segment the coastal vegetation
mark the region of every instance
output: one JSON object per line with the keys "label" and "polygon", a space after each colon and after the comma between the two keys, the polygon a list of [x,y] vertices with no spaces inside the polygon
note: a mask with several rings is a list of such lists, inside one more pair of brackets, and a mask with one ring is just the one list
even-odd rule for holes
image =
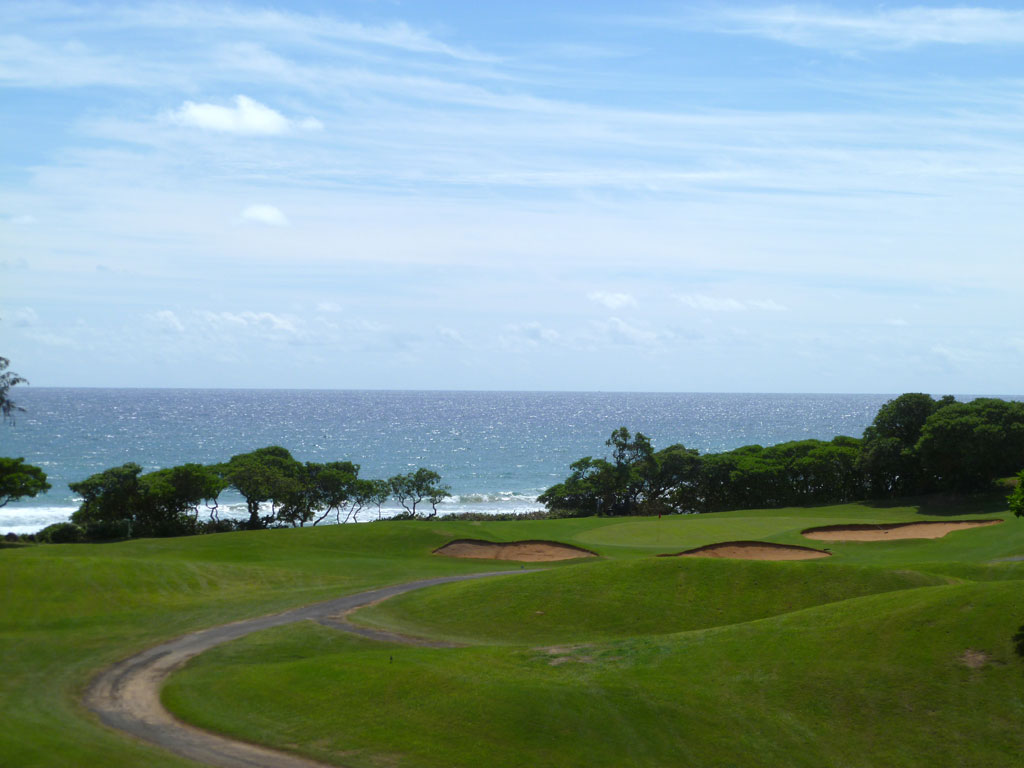
{"label": "coastal vegetation", "polygon": [[[1024,403],[991,398],[959,402],[949,395],[938,399],[922,393],[907,393],[885,403],[861,438],[838,436],[829,441],[807,439],[767,446],[749,445],[719,453],[704,454],[678,443],[656,451],[649,437],[620,426],[607,441],[610,457],[583,457],[570,465],[570,476],[538,496],[547,509],[524,517],[636,516],[809,505],[984,492],[1024,467]],[[350,461],[300,462],[283,446],[268,446],[210,465],[191,463],[145,473],[134,461],[100,472],[68,485],[83,500],[69,523],[52,524],[35,537],[44,542],[106,541],[126,538],[174,536],[273,527],[296,527],[382,518],[382,506],[391,499],[403,511],[392,519],[433,519],[450,490],[436,471],[425,468],[379,480],[359,477],[360,467]],[[33,495],[49,487],[41,470],[6,458],[0,467],[0,502]],[[229,488],[245,499],[249,519],[237,520],[219,515],[218,498]],[[1018,485],[1011,497],[1011,511],[1024,516],[1024,493]]]}
{"label": "coastal vegetation", "polygon": [[886,499],[936,493],[973,493],[989,489],[996,479],[1010,476],[1024,466],[1024,403],[984,397],[963,404],[948,396],[937,400],[926,394],[907,393],[884,404],[861,439],[841,435],[830,441],[800,440],[767,447],[751,445],[720,453],[703,454],[678,443],[656,452],[647,436],[619,427],[606,443],[611,450],[611,458],[583,457],[571,465],[571,475],[538,497],[549,509],[563,515],[645,515],[675,512],[708,512],[743,508],[840,503],[861,499]]}
{"label": "coastal vegetation", "polygon": [[[451,492],[436,472],[425,468],[384,479],[360,479],[359,466],[348,461],[299,463],[284,447],[272,446],[233,456],[227,463],[213,465],[187,464],[143,474],[139,464],[129,463],[99,472],[69,487],[83,498],[70,523],[52,525],[39,534],[44,541],[51,540],[56,532],[65,541],[174,536],[279,527],[303,527],[308,523],[314,527],[330,517],[336,524],[357,519],[362,511],[375,508],[379,519],[382,505],[392,496],[403,506],[406,518],[436,517],[439,505]],[[245,499],[249,515],[247,520],[238,521],[218,517],[218,497],[226,488],[233,488]],[[432,506],[429,515],[422,512],[424,500]],[[78,534],[68,533],[68,524],[78,528]]]}

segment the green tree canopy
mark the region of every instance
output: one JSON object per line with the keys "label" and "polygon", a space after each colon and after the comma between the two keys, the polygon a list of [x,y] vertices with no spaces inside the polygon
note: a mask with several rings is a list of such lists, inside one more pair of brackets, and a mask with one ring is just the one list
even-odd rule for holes
{"label": "green tree canopy", "polygon": [[450,488],[440,483],[440,475],[432,470],[422,467],[413,472],[393,476],[388,481],[391,493],[405,510],[408,516],[414,517],[418,516],[417,507],[425,500],[429,500],[432,505],[433,511],[430,517],[436,516],[437,511],[436,506],[442,500],[450,495]]}
{"label": "green tree canopy", "polygon": [[[277,519],[277,507],[281,505],[296,504],[296,495],[300,490],[303,479],[303,465],[294,459],[288,450],[279,446],[269,446],[246,453],[233,456],[222,468],[223,475],[229,486],[234,487],[246,500],[249,516],[248,527],[252,529],[265,528]],[[260,504],[271,501],[271,514],[260,516]],[[300,510],[291,514],[304,514]]]}
{"label": "green tree canopy", "polygon": [[1024,517],[1024,469],[1016,477],[1016,485],[1007,500],[1009,509],[1018,517]]}
{"label": "green tree canopy", "polygon": [[16,501],[22,498],[33,497],[50,489],[46,474],[41,468],[25,463],[24,458],[10,458],[0,457],[0,507],[4,506],[11,501]]}
{"label": "green tree canopy", "polygon": [[871,497],[882,497],[912,495],[930,490],[929,479],[922,465],[917,446],[926,422],[933,414],[955,402],[951,395],[937,400],[924,393],[906,393],[884,404],[877,413],[872,425],[865,429],[859,465],[865,476]]}
{"label": "green tree canopy", "polygon": [[938,410],[927,419],[915,448],[920,457],[922,467],[940,489],[968,493],[985,488],[996,478],[1010,475],[1024,465],[1024,403],[991,398],[979,398],[967,403],[955,403]]}

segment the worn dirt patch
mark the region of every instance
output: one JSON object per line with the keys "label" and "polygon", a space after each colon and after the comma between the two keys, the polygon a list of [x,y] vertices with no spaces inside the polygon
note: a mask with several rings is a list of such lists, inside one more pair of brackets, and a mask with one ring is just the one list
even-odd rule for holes
{"label": "worn dirt patch", "polygon": [[567,646],[555,646],[539,649],[549,657],[547,662],[549,666],[559,666],[568,662],[588,664],[595,662],[595,657],[591,655],[580,654],[579,651],[589,650],[590,646],[578,645],[571,645]]}
{"label": "worn dirt patch", "polygon": [[434,551],[434,554],[460,558],[506,560],[525,562],[547,562],[598,556],[593,552],[571,545],[555,542],[534,540],[514,542],[491,542],[480,540],[462,539],[453,541]]}
{"label": "worn dirt patch", "polygon": [[674,557],[679,556],[759,560],[803,560],[829,557],[831,553],[806,547],[754,541],[733,541],[713,544],[677,553],[657,555],[661,557]]}
{"label": "worn dirt patch", "polygon": [[886,524],[858,524],[827,526],[802,530],[802,535],[810,539],[826,541],[872,541],[906,539],[931,539],[940,538],[954,531],[970,528],[989,526],[1002,523],[1002,519],[987,519],[985,520],[918,522]]}
{"label": "worn dirt patch", "polygon": [[957,658],[961,663],[971,669],[978,669],[983,667],[991,661],[990,655],[982,651],[967,649]]}

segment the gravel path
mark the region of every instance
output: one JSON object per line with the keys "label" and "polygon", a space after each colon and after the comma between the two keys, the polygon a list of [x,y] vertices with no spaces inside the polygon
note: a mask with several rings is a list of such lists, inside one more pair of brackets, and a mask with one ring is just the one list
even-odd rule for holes
{"label": "gravel path", "polygon": [[402,593],[440,584],[499,575],[526,573],[532,571],[516,570],[462,575],[422,580],[347,596],[275,614],[236,622],[191,633],[156,646],[122,661],[102,672],[93,682],[86,693],[84,702],[104,724],[198,762],[224,768],[326,768],[324,764],[206,732],[176,720],[160,703],[160,690],[166,678],[193,657],[216,646],[260,630],[305,620],[310,620],[369,637],[397,642],[444,646],[357,627],[348,623],[343,616],[352,610]]}

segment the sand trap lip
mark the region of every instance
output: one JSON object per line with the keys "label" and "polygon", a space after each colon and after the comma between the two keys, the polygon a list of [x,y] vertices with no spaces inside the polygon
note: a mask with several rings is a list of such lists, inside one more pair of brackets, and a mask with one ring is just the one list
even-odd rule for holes
{"label": "sand trap lip", "polygon": [[940,538],[954,531],[970,528],[989,526],[1002,523],[1002,519],[987,519],[966,521],[937,521],[882,524],[855,524],[827,526],[807,529],[801,532],[803,536],[810,539],[825,541],[874,541],[904,539],[931,539]]}
{"label": "sand trap lip", "polygon": [[597,556],[594,552],[570,545],[557,542],[534,540],[511,542],[496,542],[468,539],[459,539],[451,542],[435,550],[434,554],[452,557],[479,559],[507,560],[525,562],[547,562]]}
{"label": "sand trap lip", "polygon": [[789,545],[755,541],[730,541],[712,544],[677,553],[657,555],[661,557],[695,557],[764,560],[797,560],[818,559],[831,556],[830,552],[794,545]]}

